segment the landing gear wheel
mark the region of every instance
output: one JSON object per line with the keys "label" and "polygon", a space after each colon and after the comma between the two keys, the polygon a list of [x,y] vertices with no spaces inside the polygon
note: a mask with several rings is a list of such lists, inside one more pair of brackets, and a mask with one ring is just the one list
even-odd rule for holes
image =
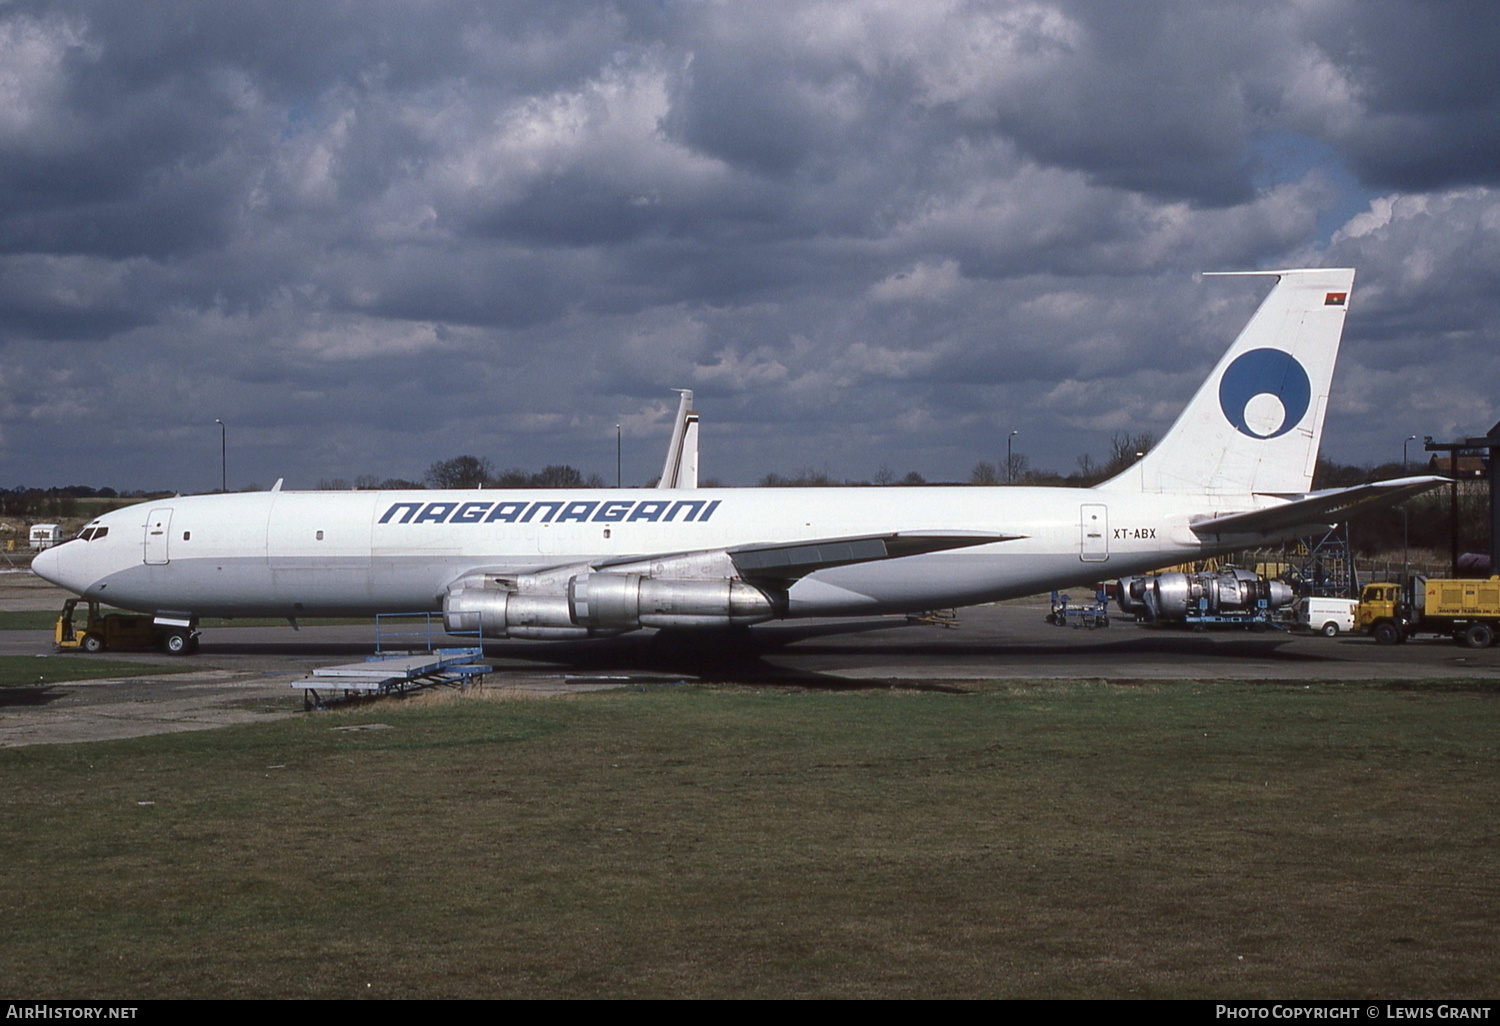
{"label": "landing gear wheel", "polygon": [[1339,628],[1336,623],[1330,622],[1322,626],[1321,632],[1324,637],[1331,638],[1335,638],[1339,633]]}
{"label": "landing gear wheel", "polygon": [[189,654],[192,648],[192,639],[188,632],[182,631],[172,631],[165,635],[162,642],[162,648],[167,654],[178,656]]}
{"label": "landing gear wheel", "polygon": [[96,654],[102,651],[105,646],[103,640],[96,635],[90,634],[85,636],[81,643],[80,647],[85,653]]}
{"label": "landing gear wheel", "polygon": [[1372,631],[1375,642],[1382,645],[1392,645],[1397,643],[1401,640],[1400,633],[1394,625],[1389,623],[1383,623],[1376,626]]}
{"label": "landing gear wheel", "polygon": [[1463,644],[1471,648],[1487,648],[1494,642],[1494,631],[1486,624],[1473,624],[1463,633]]}

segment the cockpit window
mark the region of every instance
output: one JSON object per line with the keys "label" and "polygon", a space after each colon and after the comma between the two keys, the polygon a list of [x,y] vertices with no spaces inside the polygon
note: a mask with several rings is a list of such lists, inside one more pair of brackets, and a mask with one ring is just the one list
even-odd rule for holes
{"label": "cockpit window", "polygon": [[86,542],[101,538],[107,535],[108,531],[108,527],[87,527],[77,536]]}

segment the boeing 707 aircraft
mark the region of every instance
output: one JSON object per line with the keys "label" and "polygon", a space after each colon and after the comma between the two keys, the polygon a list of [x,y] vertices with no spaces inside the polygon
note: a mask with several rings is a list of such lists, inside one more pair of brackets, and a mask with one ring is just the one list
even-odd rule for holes
{"label": "boeing 707 aircraft", "polygon": [[1423,476],[1313,493],[1310,488],[1354,272],[1350,268],[1267,271],[1277,283],[1157,447],[1123,473],[1091,489],[1040,487],[337,492],[280,491],[176,497],[116,510],[90,523],[78,537],[37,555],[33,572],[86,598],[154,615],[172,653],[192,650],[200,616],[313,617],[442,610],[447,629],[497,638],[568,639],[614,635],[642,628],[721,628],[795,617],[876,615],[976,604],[1138,573],[1321,528],[1365,509],[1397,503],[1441,481]]}

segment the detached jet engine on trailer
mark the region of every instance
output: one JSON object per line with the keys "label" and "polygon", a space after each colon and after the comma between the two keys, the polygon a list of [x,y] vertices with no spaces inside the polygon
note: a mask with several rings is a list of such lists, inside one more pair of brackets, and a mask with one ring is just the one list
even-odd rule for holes
{"label": "detached jet engine on trailer", "polygon": [[1292,604],[1295,599],[1291,586],[1282,581],[1262,579],[1256,572],[1240,569],[1191,573],[1173,572],[1123,579],[1117,583],[1117,602],[1121,610],[1153,623],[1173,622],[1191,625],[1248,626],[1271,622],[1277,611]]}
{"label": "detached jet engine on trailer", "polygon": [[1045,488],[675,489],[535,491],[271,492],[180,497],[117,510],[91,523],[78,537],[37,555],[33,571],[85,598],[148,614],[187,637],[202,616],[340,616],[441,609],[449,630],[477,630],[487,637],[554,639],[609,636],[644,627],[719,628],[793,617],[880,615],[975,604],[1140,573],[1325,527],[1363,509],[1395,504],[1441,481],[1418,477],[1316,492],[1310,488],[1354,272],[1346,268],[1267,271],[1277,283],[1160,443],[1136,465],[1092,489]]}

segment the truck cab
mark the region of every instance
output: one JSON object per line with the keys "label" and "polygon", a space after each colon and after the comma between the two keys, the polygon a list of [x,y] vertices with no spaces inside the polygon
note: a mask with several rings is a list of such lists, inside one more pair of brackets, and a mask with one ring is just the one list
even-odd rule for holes
{"label": "truck cab", "polygon": [[1404,609],[1405,604],[1400,585],[1394,582],[1375,582],[1366,585],[1362,590],[1357,610],[1357,629],[1374,637],[1377,642],[1383,644],[1394,644],[1406,640]]}

